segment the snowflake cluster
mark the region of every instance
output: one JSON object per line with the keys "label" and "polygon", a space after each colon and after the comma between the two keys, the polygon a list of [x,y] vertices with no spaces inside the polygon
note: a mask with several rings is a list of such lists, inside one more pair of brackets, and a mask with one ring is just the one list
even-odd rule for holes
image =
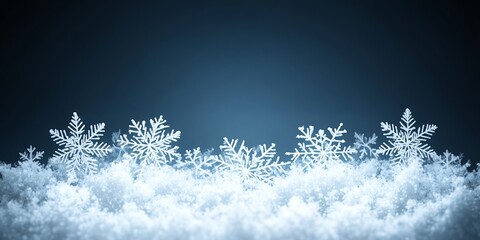
{"label": "snowflake cluster", "polygon": [[[412,116],[411,111],[407,108],[401,118],[400,127],[384,122],[380,125],[388,141],[382,144],[378,149],[374,147],[377,141],[377,137],[374,133],[370,138],[356,132],[353,146],[344,146],[345,140],[341,138],[347,133],[341,122],[337,128],[321,129],[315,132],[313,126],[298,128],[300,132],[296,137],[302,140],[294,150],[285,154],[291,157],[290,161],[282,161],[276,154],[275,143],[268,146],[264,144],[253,148],[246,147],[243,140],[239,145],[239,140],[224,138],[224,143],[220,146],[221,154],[212,154],[214,149],[203,152],[198,148],[187,150],[183,156],[178,151],[179,147],[172,144],[179,140],[181,132],[169,128],[162,116],[149,120],[149,126],[143,121],[130,120],[128,135],[117,132],[112,135],[113,146],[98,141],[103,136],[105,124],[101,123],[90,126],[89,130],[85,132],[85,126],[75,111],[68,126],[69,134],[64,130],[51,129],[50,133],[52,138],[61,148],[57,150],[51,159],[53,163],[64,163],[69,179],[75,180],[78,174],[85,175],[96,173],[98,166],[98,160],[105,157],[114,161],[126,159],[139,168],[139,173],[147,166],[161,167],[168,165],[174,166],[179,169],[192,169],[196,178],[210,177],[215,173],[225,174],[230,173],[239,177],[244,184],[249,185],[259,182],[272,183],[275,176],[285,174],[287,167],[291,164],[299,164],[305,171],[318,166],[328,169],[329,163],[357,159],[364,161],[370,159],[380,159],[380,154],[388,156],[392,166],[406,166],[414,159],[432,159],[446,167],[460,164],[460,157],[454,155],[447,151],[441,156],[437,155],[426,142],[438,128],[432,124],[423,125],[418,128],[414,126],[416,122]],[[20,153],[20,160],[40,166],[35,160],[40,160],[44,152],[35,152],[35,148],[30,146],[26,152]]]}

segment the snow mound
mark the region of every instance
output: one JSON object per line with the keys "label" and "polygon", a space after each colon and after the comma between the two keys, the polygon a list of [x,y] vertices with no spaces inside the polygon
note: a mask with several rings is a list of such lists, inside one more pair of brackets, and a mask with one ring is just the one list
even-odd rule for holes
{"label": "snow mound", "polygon": [[423,165],[416,161],[403,168],[393,168],[384,162],[373,159],[356,165],[342,162],[332,162],[327,168],[315,167],[306,172],[299,167],[293,167],[287,176],[274,178],[274,184],[259,183],[256,188],[245,188],[241,178],[235,175],[216,174],[209,178],[202,179],[196,178],[194,170],[178,170],[168,166],[160,167],[147,166],[140,175],[136,175],[129,159],[113,163],[94,175],[87,175],[84,180],[72,185],[58,180],[53,171],[47,168],[33,168],[23,165],[17,168],[1,165],[0,190],[2,194],[0,205],[0,239],[7,239],[478,239],[480,235],[480,178],[477,172],[468,172],[464,165],[447,168],[435,163]]}

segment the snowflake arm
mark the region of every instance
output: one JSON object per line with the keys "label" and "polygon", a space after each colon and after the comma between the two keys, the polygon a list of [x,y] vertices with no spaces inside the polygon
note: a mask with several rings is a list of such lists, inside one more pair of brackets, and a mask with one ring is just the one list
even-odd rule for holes
{"label": "snowflake arm", "polygon": [[66,163],[67,167],[67,172],[70,177],[75,178],[77,173],[80,172],[84,174],[90,174],[96,172],[97,166],[97,162],[96,157],[99,158],[104,156],[109,153],[111,149],[108,144],[101,142],[96,142],[104,133],[105,124],[103,123],[96,124],[90,127],[90,128],[85,135],[85,126],[82,121],[74,111],[70,124],[69,124],[68,128],[70,132],[70,137],[65,130],[50,129],[50,133],[53,141],[63,148],[57,149],[52,159],[53,161]]}
{"label": "snowflake arm", "polygon": [[120,136],[119,143],[121,147],[128,147],[131,151],[130,155],[135,161],[139,161],[142,166],[142,169],[147,165],[161,166],[181,156],[177,151],[179,146],[171,146],[172,143],[177,141],[180,137],[181,132],[172,130],[169,133],[164,130],[171,126],[165,125],[166,122],[161,115],[159,118],[150,119],[150,128],[147,128],[145,121],[139,122],[131,120],[132,123],[129,127],[129,134],[133,134],[133,137],[129,139],[127,135]]}
{"label": "snowflake arm", "polygon": [[348,131],[340,128],[344,125],[341,122],[338,127],[334,129],[330,128],[327,129],[332,137],[328,137],[324,130],[321,129],[313,136],[314,126],[309,126],[305,131],[305,127],[299,127],[301,134],[297,135],[297,139],[303,139],[305,143],[298,143],[299,148],[295,148],[295,152],[288,152],[285,154],[291,156],[293,162],[301,161],[305,169],[314,167],[317,163],[325,167],[328,161],[340,161],[342,158],[345,159],[353,160],[352,154],[357,151],[349,146],[345,147],[341,145],[346,141],[338,138],[344,136],[342,135]]}
{"label": "snowflake arm", "polygon": [[413,125],[417,122],[413,118],[410,110],[407,107],[402,117],[400,124],[400,130],[395,125],[384,122],[381,123],[381,127],[384,134],[388,140],[387,142],[382,144],[377,151],[377,153],[385,155],[394,155],[392,161],[392,165],[403,165],[412,158],[418,157],[419,158],[430,158],[432,153],[434,153],[430,146],[424,143],[426,141],[431,138],[438,126],[431,124],[423,125],[418,129]]}
{"label": "snowflake arm", "polygon": [[241,180],[245,185],[250,186],[258,182],[262,182],[271,183],[276,175],[285,173],[285,168],[289,163],[280,161],[279,157],[275,158],[276,153],[275,144],[271,144],[268,148],[265,144],[261,145],[257,148],[249,148],[244,145],[244,140],[237,149],[238,139],[227,140],[229,139],[224,137],[224,144],[220,146],[220,148],[224,154],[223,156],[217,156],[214,158],[218,165],[215,167],[220,171],[229,171],[239,176]]}

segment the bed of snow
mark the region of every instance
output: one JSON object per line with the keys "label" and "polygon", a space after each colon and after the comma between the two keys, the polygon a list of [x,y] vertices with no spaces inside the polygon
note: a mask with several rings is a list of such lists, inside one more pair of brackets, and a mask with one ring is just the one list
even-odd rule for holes
{"label": "bed of snow", "polygon": [[436,130],[436,125],[429,124],[416,127],[410,110],[406,108],[399,126],[382,122],[381,127],[387,141],[375,148],[377,136],[367,137],[356,133],[354,146],[345,144],[343,125],[315,132],[313,127],[299,127],[299,145],[294,151],[285,153],[291,160],[282,160],[276,153],[274,144],[250,148],[236,139],[225,139],[218,155],[211,151],[187,150],[183,156],[177,151],[180,147],[172,145],[180,138],[180,131],[169,130],[162,116],[150,120],[150,127],[143,121],[132,120],[128,135],[113,134],[113,145],[99,141],[106,127],[103,123],[92,125],[88,130],[75,112],[67,130],[50,130],[51,137],[60,147],[44,167],[38,163],[44,152],[36,152],[32,146],[20,155],[20,163],[15,167],[0,163],[0,239],[256,239],[480,239],[480,175],[476,170],[468,172],[469,162],[462,164],[461,157],[447,152],[439,156],[426,142]]}
{"label": "bed of snow", "polygon": [[119,161],[104,167],[98,174],[87,176],[76,184],[67,184],[57,171],[25,164],[15,168],[1,164],[0,239],[7,239],[480,239],[480,178],[477,172],[467,172],[464,166],[454,166],[450,169],[434,163],[422,165],[414,161],[406,167],[391,167],[386,162],[373,159],[358,164],[334,162],[326,168],[316,167],[307,172],[293,167],[287,176],[274,178],[274,184],[260,184],[254,188],[245,188],[240,179],[224,174],[202,179],[195,178],[192,170],[178,170],[168,166],[147,168],[140,176],[134,177],[131,166],[127,161]]}

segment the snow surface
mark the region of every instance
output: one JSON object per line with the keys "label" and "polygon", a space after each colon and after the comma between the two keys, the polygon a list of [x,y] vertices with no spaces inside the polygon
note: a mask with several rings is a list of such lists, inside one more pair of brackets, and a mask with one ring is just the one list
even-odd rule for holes
{"label": "snow surface", "polygon": [[445,168],[437,163],[422,165],[415,161],[403,168],[393,168],[384,162],[373,159],[357,164],[334,162],[327,168],[315,167],[307,172],[296,166],[284,177],[277,177],[272,184],[258,184],[256,188],[245,188],[240,178],[234,176],[217,175],[203,179],[195,178],[194,170],[178,170],[171,167],[147,167],[142,174],[134,177],[130,161],[119,161],[105,167],[97,175],[89,175],[76,184],[69,184],[59,178],[58,172],[47,168],[35,168],[24,165],[15,168],[1,164],[0,239],[480,239],[480,178],[477,172],[467,172],[465,167],[458,165],[452,168]]}

